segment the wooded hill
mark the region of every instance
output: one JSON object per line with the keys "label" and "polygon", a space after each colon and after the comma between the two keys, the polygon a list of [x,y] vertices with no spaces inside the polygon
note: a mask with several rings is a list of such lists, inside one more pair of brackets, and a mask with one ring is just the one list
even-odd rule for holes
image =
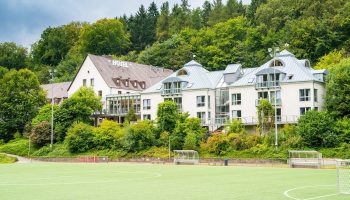
{"label": "wooded hill", "polygon": [[57,27],[49,27],[43,31],[40,39],[32,45],[32,50],[29,52],[24,48],[13,43],[0,43],[0,66],[17,69],[27,67],[37,74],[41,83],[47,83],[49,78],[48,68],[57,68],[56,81],[71,81],[87,53],[99,55],[112,55],[119,59],[165,67],[176,70],[196,54],[196,60],[203,64],[208,70],[215,70],[224,69],[227,64],[240,63],[245,67],[257,67],[270,58],[267,49],[273,46],[285,48],[285,44],[289,44],[288,50],[292,52],[299,58],[309,59],[316,68],[333,66],[350,52],[350,2],[346,0],[252,0],[251,5],[244,5],[236,0],[228,0],[225,4],[222,0],[206,1],[201,8],[191,8],[187,0],[182,0],[180,4],[171,5],[167,2],[160,5],[153,3],[147,6],[141,5],[137,12],[129,16],[118,16],[114,19],[101,19],[94,23],[76,22]]}

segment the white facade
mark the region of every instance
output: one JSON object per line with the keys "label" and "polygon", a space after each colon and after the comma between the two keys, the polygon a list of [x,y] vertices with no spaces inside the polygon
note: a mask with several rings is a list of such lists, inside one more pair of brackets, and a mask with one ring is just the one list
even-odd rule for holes
{"label": "white facade", "polygon": [[[202,124],[206,126],[221,125],[225,119],[241,118],[243,124],[252,125],[258,124],[257,115],[257,105],[259,105],[259,99],[268,99],[274,106],[276,102],[278,122],[282,124],[287,123],[296,123],[298,119],[305,111],[313,109],[322,110],[323,108],[325,92],[324,81],[324,76],[328,72],[325,70],[313,70],[309,65],[309,61],[305,60],[299,60],[290,52],[284,50],[278,56],[259,67],[244,69],[239,65],[228,65],[225,71],[210,72],[206,70],[198,63],[194,61],[187,63],[184,67],[158,83],[141,93],[142,105],[145,98],[151,101],[151,107],[147,109],[141,109],[141,116],[155,120],[158,104],[170,98],[175,101],[174,98],[181,98],[181,111],[189,113],[190,117],[202,117]],[[200,99],[204,97],[205,101],[204,106],[198,104],[198,98]],[[208,96],[210,96],[210,107],[208,104]]]}

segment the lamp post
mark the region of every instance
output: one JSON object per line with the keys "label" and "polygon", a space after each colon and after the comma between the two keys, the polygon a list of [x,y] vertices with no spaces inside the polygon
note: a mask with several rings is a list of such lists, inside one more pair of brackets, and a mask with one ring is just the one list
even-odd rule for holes
{"label": "lamp post", "polygon": [[275,117],[275,148],[278,149],[278,134],[277,117],[277,87],[276,70],[276,60],[275,58],[279,51],[279,49],[278,47],[274,47],[272,48],[268,48],[268,53],[269,51],[270,55],[273,59],[274,76],[273,85],[275,90],[274,91],[274,99]]}
{"label": "lamp post", "polygon": [[54,89],[53,84],[54,74],[56,71],[57,70],[53,70],[49,69],[49,71],[51,79],[50,78],[51,86],[51,138],[50,147],[51,149],[53,145],[54,129],[54,113],[53,109],[54,103],[54,97],[53,92],[54,94]]}

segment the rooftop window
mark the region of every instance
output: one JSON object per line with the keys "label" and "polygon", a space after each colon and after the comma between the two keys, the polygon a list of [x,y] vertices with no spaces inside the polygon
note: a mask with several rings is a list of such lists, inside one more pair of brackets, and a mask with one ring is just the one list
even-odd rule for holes
{"label": "rooftop window", "polygon": [[270,67],[283,67],[284,66],[282,61],[275,59],[276,60],[272,60],[270,64]]}
{"label": "rooftop window", "polygon": [[188,72],[186,70],[182,69],[177,73],[177,77],[178,76],[188,75]]}

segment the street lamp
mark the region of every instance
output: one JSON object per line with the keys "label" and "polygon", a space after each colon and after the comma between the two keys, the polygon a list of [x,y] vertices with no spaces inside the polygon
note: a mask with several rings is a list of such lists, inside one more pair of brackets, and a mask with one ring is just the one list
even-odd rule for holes
{"label": "street lamp", "polygon": [[272,48],[268,48],[268,53],[269,51],[270,55],[273,59],[274,76],[274,80],[273,85],[275,90],[274,93],[274,98],[275,116],[275,148],[278,149],[278,135],[277,118],[277,86],[276,69],[276,60],[275,58],[279,51],[280,51],[278,47],[274,47]]}
{"label": "street lamp", "polygon": [[49,71],[51,79],[50,78],[51,86],[51,140],[50,147],[51,149],[53,145],[54,129],[54,113],[53,109],[54,103],[54,97],[53,92],[54,94],[54,89],[53,85],[54,73],[56,72],[55,68],[54,70],[49,69]]}

